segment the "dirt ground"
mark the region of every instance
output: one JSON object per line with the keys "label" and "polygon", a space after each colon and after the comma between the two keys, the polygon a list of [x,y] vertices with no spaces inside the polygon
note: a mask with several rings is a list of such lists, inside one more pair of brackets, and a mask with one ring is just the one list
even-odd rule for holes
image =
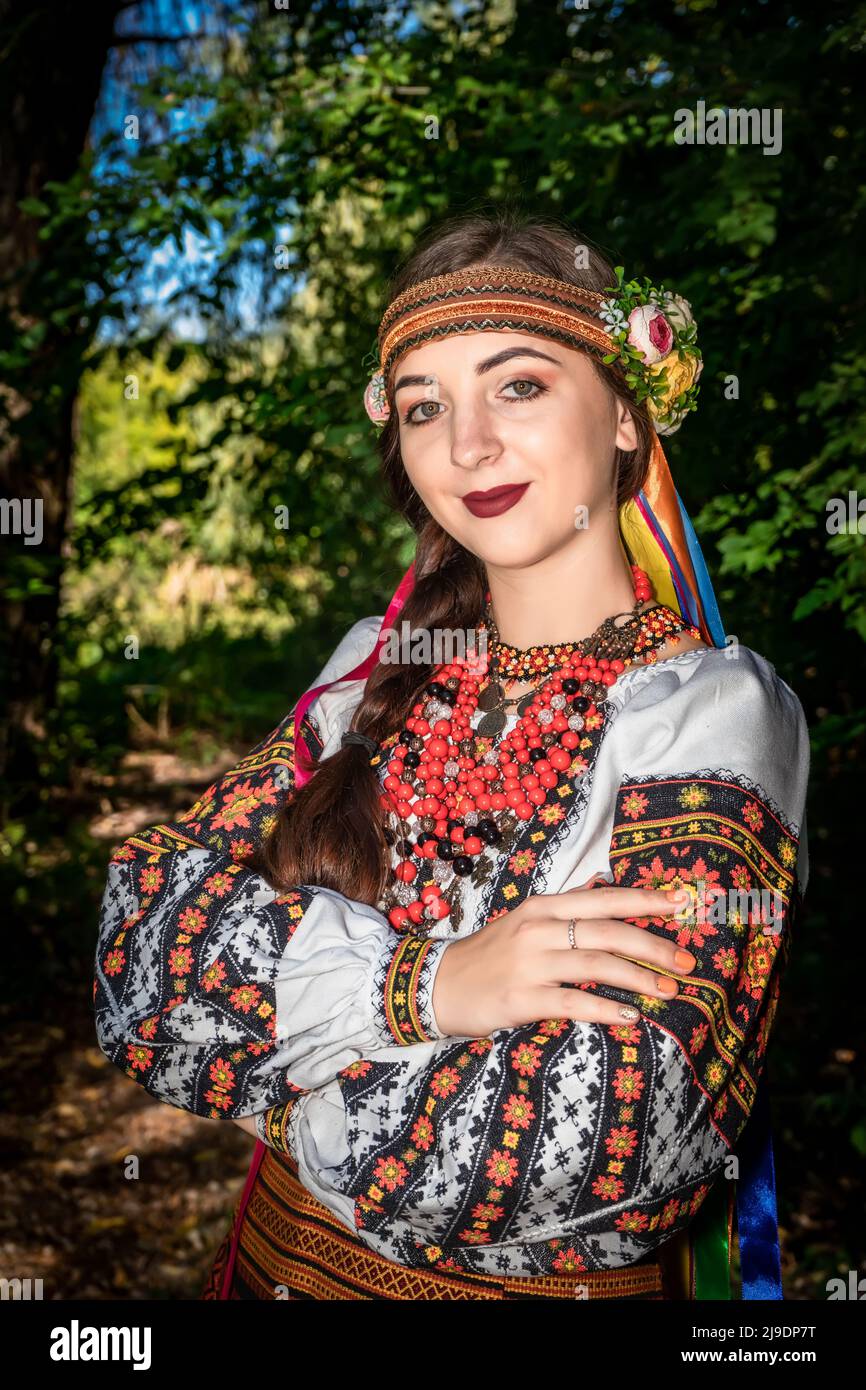
{"label": "dirt ground", "polygon": [[22,1025],[7,1036],[8,1053],[21,1071],[22,1106],[2,1120],[3,1173],[0,1177],[0,1265],[7,1276],[42,1278],[44,1299],[198,1299],[215,1251],[229,1224],[253,1150],[253,1140],[232,1123],[205,1120],[151,1099],[105,1058],[91,1036],[85,1010],[52,1026]]}
{"label": "dirt ground", "polygon": [[[0,1074],[3,1102],[0,1118],[0,1271],[7,1277],[42,1279],[44,1299],[197,1299],[242,1189],[255,1141],[232,1122],[206,1120],[152,1099],[109,1061],[98,1048],[92,1016],[92,979],[85,947],[79,962],[35,1018],[21,1018],[14,1004],[3,1009]],[[171,753],[130,752],[117,776],[79,788],[94,849],[92,859],[80,871],[94,879],[83,896],[89,904],[98,899],[112,848],[128,835],[191,804],[212,778],[246,750],[221,749],[205,762],[184,762]],[[97,916],[88,906],[82,939],[96,944]]]}

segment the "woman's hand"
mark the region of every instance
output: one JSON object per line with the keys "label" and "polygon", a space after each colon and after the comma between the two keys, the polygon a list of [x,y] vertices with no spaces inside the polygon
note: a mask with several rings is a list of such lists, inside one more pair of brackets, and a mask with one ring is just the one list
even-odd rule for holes
{"label": "woman's hand", "polygon": [[[512,911],[492,921],[472,935],[451,943],[443,955],[435,976],[432,1005],[438,1026],[448,1036],[482,1037],[499,1028],[514,1028],[537,1020],[564,1019],[586,1022],[623,1023],[622,1004],[567,985],[589,982],[606,984],[652,997],[672,998],[678,991],[675,981],[633,961],[638,959],[659,970],[684,975],[694,968],[695,957],[655,934],[616,919],[674,915],[690,905],[690,893],[609,886],[591,889],[584,886],[558,894],[530,896]],[[568,942],[568,920],[575,919],[575,949]]]}

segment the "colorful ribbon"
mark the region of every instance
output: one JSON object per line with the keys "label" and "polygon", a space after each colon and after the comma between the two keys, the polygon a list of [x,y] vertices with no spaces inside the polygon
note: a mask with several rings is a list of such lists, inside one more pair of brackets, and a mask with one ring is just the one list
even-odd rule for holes
{"label": "colorful ribbon", "polygon": [[690,1297],[695,1300],[731,1300],[730,1264],[732,1207],[730,1187],[720,1179],[711,1189],[689,1229],[690,1245]]}
{"label": "colorful ribbon", "polygon": [[[620,530],[629,558],[648,573],[656,597],[699,628],[705,641],[718,648],[726,646],[726,636],[709,572],[689,515],[676,490],[660,440],[656,434],[647,479],[640,493],[620,509]],[[754,1107],[739,1144],[740,1175],[736,1185],[737,1223],[743,1300],[782,1299],[781,1265],[767,1079],[762,1078],[757,1089]],[[719,1180],[690,1226],[689,1283],[695,1300],[730,1299],[730,1262],[733,1203],[724,1180]]]}
{"label": "colorful ribbon", "polygon": [[739,1143],[740,1175],[737,1185],[737,1218],[743,1300],[783,1300],[783,1293],[770,1108],[769,1086],[764,1075],[759,1083],[752,1111]]}

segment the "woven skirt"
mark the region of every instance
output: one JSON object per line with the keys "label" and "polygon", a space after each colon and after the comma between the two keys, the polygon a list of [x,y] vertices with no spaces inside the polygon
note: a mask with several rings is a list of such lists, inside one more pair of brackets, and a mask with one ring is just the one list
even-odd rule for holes
{"label": "woven skirt", "polygon": [[530,1277],[503,1277],[436,1268],[407,1268],[373,1251],[302,1186],[294,1159],[267,1148],[253,1180],[237,1205],[233,1223],[220,1246],[200,1299],[259,1300],[448,1300],[581,1299],[657,1300],[688,1297],[683,1291],[681,1250],[676,1240],[636,1265],[611,1271],[553,1274]]}

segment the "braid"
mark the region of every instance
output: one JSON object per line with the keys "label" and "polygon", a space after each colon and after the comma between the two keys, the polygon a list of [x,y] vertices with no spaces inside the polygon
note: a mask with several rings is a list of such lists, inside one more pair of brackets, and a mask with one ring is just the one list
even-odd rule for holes
{"label": "braid", "polygon": [[[356,900],[375,904],[384,890],[388,866],[388,847],[384,838],[377,775],[363,746],[348,744],[321,763],[310,780],[298,790],[279,815],[273,832],[249,864],[281,891],[299,883],[313,883],[332,888]],[[428,516],[419,536],[416,555],[416,582],[402,612],[410,632],[469,629],[480,619],[484,596],[482,564]],[[387,663],[379,661],[370,674],[349,728],[378,742],[402,726],[420,689],[430,678],[432,666],[415,662]]]}

